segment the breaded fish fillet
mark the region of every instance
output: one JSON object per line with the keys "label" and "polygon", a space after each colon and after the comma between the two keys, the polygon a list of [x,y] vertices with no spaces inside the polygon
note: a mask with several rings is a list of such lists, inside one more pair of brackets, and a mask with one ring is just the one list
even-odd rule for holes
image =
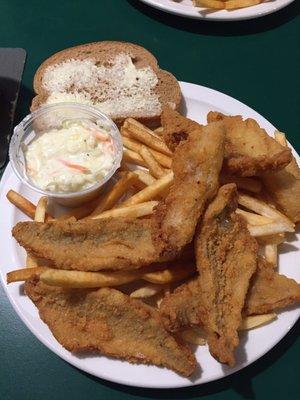
{"label": "breaded fish fillet", "polygon": [[197,267],[199,271],[199,289],[202,297],[200,311],[201,323],[207,334],[210,353],[221,362],[233,366],[235,362],[234,351],[239,342],[238,329],[242,320],[242,312],[250,280],[256,269],[257,265],[258,246],[256,240],[250,236],[245,220],[235,213],[237,206],[237,192],[235,184],[227,184],[220,188],[216,197],[208,207],[195,238],[195,248]]}
{"label": "breaded fish fillet", "polygon": [[[205,203],[216,194],[219,184],[219,174],[222,166],[224,147],[224,127],[219,123],[202,126],[186,118],[180,116],[179,122],[174,129],[179,129],[182,120],[182,129],[181,133],[183,140],[176,144],[172,167],[174,174],[174,181],[165,200],[159,203],[153,216],[153,237],[156,247],[160,249],[160,255],[171,254],[174,250],[177,252],[193,240],[196,224],[204,209]],[[165,109],[162,120],[164,130],[168,136],[172,129],[173,117],[176,112],[170,109]]]}
{"label": "breaded fish fillet", "polygon": [[127,360],[134,363],[152,364],[169,368],[182,375],[189,376],[194,372],[196,365],[195,357],[187,346],[178,342],[163,326],[159,313],[151,307],[138,300],[131,299],[126,295],[116,290],[105,288],[94,291],[88,290],[74,290],[57,288],[48,286],[33,278],[25,283],[25,292],[38,308],[41,319],[47,324],[57,341],[68,350],[76,353],[87,350],[95,351],[110,356]]}
{"label": "breaded fish fillet", "polygon": [[274,139],[267,134],[265,130],[261,128],[256,121],[250,118],[243,120],[241,116],[226,116],[218,112],[210,112],[207,116],[208,123],[219,121],[223,121],[226,132],[224,163],[224,167],[229,173],[241,176],[251,176],[260,175],[265,172],[280,170],[289,164],[292,158],[291,151],[287,148],[282,146]]}
{"label": "breaded fish fillet", "polygon": [[300,169],[294,157],[293,156],[292,160],[285,168],[278,172],[272,173],[266,173],[262,175],[262,180],[269,193],[274,201],[277,205],[283,212],[286,215],[295,223],[300,221]]}
{"label": "breaded fish fillet", "polygon": [[[258,267],[251,280],[244,307],[243,314],[250,315],[269,313],[287,306],[291,305],[300,300],[300,284],[293,280],[274,271],[273,266],[268,264],[263,258],[259,257],[258,262]],[[201,325],[201,316],[200,311],[202,308],[202,299],[199,284],[199,277],[180,286],[171,294],[165,297],[161,303],[160,310],[165,326],[170,332],[175,332],[186,327],[196,325]]]}
{"label": "breaded fish fillet", "polygon": [[163,134],[164,140],[168,147],[174,152],[180,142],[182,142],[188,139],[190,133],[195,130],[199,131],[199,125],[197,122],[185,117],[176,111],[169,107],[164,107],[161,117],[161,123],[163,127]]}
{"label": "breaded fish fillet", "polygon": [[55,265],[63,269],[71,269],[87,271],[96,271],[104,269],[135,269],[159,260],[158,256],[151,239],[151,224],[149,220],[133,219],[113,219],[109,220],[59,221],[46,223],[32,222],[20,222],[13,229],[12,234],[27,251],[34,256],[51,260]]}
{"label": "breaded fish fillet", "polygon": [[248,315],[262,314],[271,312],[277,309],[288,306],[300,300],[300,284],[295,281],[275,272],[273,266],[269,264],[262,258],[260,258],[258,264],[258,268],[251,281],[250,287],[248,292],[244,309],[244,313]]}

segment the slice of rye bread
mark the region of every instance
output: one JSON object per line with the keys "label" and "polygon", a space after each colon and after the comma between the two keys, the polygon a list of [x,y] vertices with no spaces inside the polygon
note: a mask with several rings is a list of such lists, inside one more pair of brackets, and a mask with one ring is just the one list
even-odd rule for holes
{"label": "slice of rye bread", "polygon": [[[46,103],[50,94],[43,85],[43,77],[47,67],[56,65],[72,59],[79,60],[84,60],[91,59],[98,65],[109,66],[114,59],[121,53],[129,55],[133,63],[137,69],[150,66],[158,78],[158,82],[152,91],[157,96],[162,109],[167,104],[178,111],[181,101],[181,91],[177,80],[172,74],[159,68],[156,58],[148,51],[142,47],[132,43],[112,41],[102,41],[81,45],[63,50],[53,55],[42,63],[36,72],[33,85],[36,95],[33,99],[31,107],[31,111],[35,110]],[[146,125],[154,127],[159,125],[161,112],[150,116],[146,109],[143,115],[136,115],[133,110],[131,117],[135,118]],[[118,115],[113,118],[117,125],[121,125],[127,115]]]}

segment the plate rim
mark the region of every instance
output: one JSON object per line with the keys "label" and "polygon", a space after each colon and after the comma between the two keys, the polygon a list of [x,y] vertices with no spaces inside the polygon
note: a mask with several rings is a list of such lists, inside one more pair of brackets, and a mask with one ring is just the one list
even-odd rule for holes
{"label": "plate rim", "polygon": [[[174,8],[172,5],[164,4],[159,0],[138,0],[141,2],[159,10],[167,13],[196,20],[225,22],[228,21],[237,21],[248,20],[263,17],[278,11],[286,7],[296,0],[282,0],[282,3],[275,3],[275,6],[270,3],[268,4],[260,4],[247,8],[250,9],[250,13],[246,8],[230,11],[222,10],[209,13],[205,16],[202,15],[197,12],[197,7],[190,6],[196,9],[187,10],[183,9],[181,10],[176,8],[181,4],[174,4]],[[253,12],[253,8],[261,7],[262,6],[267,8],[257,12],[258,13]],[[205,8],[199,8],[198,6],[198,10],[205,11]],[[185,5],[181,5],[185,7],[190,7]],[[242,15],[238,14],[242,11]]]}
{"label": "plate rim", "polygon": [[[55,338],[53,343],[47,340],[37,329],[32,321],[26,315],[22,313],[22,308],[18,306],[16,299],[9,291],[1,270],[1,283],[4,289],[6,295],[20,319],[37,339],[50,350],[62,359],[80,370],[84,371],[98,378],[123,385],[133,387],[138,387],[152,389],[173,389],[201,385],[224,378],[241,370],[252,364],[266,354],[282,340],[296,323],[300,315],[300,310],[295,310],[294,322],[288,325],[277,341],[264,347],[264,351],[249,362],[242,363],[231,370],[226,372],[221,376],[213,376],[202,382],[188,380],[181,383],[157,385],[158,384],[150,384],[128,383],[128,379],[124,380],[118,376],[114,377],[101,371],[101,376],[95,374],[95,371],[87,366],[82,366],[79,358],[74,360],[71,356],[69,352],[60,345]],[[179,82],[183,93],[183,98],[189,97],[186,92],[195,93],[202,90],[201,97],[205,93],[220,97],[230,103],[233,107],[237,106],[242,112],[249,113],[255,118],[255,114],[270,128],[275,130],[275,127],[265,118],[250,107],[238,100],[228,95],[213,89],[203,86],[186,82]],[[10,164],[8,164],[1,179],[0,186],[0,195],[5,187],[6,182],[10,177],[13,172]],[[299,161],[300,159],[294,148],[293,151]],[[12,238],[10,235],[10,243],[13,244]],[[47,326],[41,319],[39,322]]]}

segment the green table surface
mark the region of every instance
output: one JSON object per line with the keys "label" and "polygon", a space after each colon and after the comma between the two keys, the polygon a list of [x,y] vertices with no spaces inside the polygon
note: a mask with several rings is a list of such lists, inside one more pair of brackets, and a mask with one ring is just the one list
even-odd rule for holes
{"label": "green table surface", "polygon": [[[0,1],[0,47],[24,47],[28,55],[18,106],[16,120],[20,120],[28,111],[32,96],[32,80],[36,69],[43,60],[55,52],[64,48],[87,42],[105,40],[120,40],[136,42],[147,48],[157,56],[161,67],[172,72],[180,80],[207,86],[232,96],[258,111],[278,128],[286,133],[290,141],[299,152],[300,148],[300,121],[299,114],[300,94],[299,79],[300,43],[300,0],[296,1],[281,11],[263,18],[249,21],[222,23],[191,20],[166,14],[133,0],[66,0],[56,1],[26,0]],[[0,301],[0,396],[2,400],[17,399],[27,400],[74,399],[177,399],[298,399],[300,395],[299,363],[300,355],[299,324],[270,352],[255,363],[230,377],[211,383],[186,389],[168,390],[150,390],[127,387],[97,379],[67,364],[40,343],[21,322],[1,289]]]}

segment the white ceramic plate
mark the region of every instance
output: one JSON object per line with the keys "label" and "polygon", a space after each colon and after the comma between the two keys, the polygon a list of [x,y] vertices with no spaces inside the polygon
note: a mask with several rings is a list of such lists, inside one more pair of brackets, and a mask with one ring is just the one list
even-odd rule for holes
{"label": "white ceramic plate", "polygon": [[216,10],[194,7],[192,0],[139,0],[160,10],[170,13],[195,19],[228,21],[235,20],[243,20],[261,17],[279,10],[293,2],[295,0],[267,0],[263,3],[257,5],[239,9],[231,10]]}
{"label": "white ceramic plate", "polygon": [[[190,379],[181,377],[169,370],[152,366],[134,365],[102,356],[96,357],[79,358],[67,351],[55,340],[47,326],[40,320],[37,310],[31,301],[22,293],[21,284],[15,283],[7,286],[5,282],[6,273],[11,270],[25,265],[25,253],[11,237],[11,230],[16,222],[27,219],[14,207],[7,201],[6,194],[9,189],[14,189],[36,203],[38,196],[21,185],[8,165],[1,182],[0,189],[1,219],[0,226],[1,248],[1,278],[8,297],[19,316],[36,337],[51,350],[62,358],[78,368],[98,377],[111,381],[132,386],[152,388],[175,388],[200,384],[224,377],[252,363],[276,345],[281,338],[285,336],[298,319],[300,310],[294,309],[281,313],[277,320],[265,326],[241,335],[241,342],[237,352],[237,363],[235,368],[224,367],[211,357],[206,346],[199,347],[196,353],[202,372]],[[233,98],[213,90],[197,85],[181,82],[181,86],[188,116],[204,124],[208,111],[214,110],[230,114],[238,114],[256,119],[260,125],[272,135],[275,128],[266,120],[256,112]],[[297,264],[297,256],[299,257],[300,238],[299,234],[280,257],[280,272],[300,282],[300,270]],[[299,163],[300,158],[294,153]]]}

